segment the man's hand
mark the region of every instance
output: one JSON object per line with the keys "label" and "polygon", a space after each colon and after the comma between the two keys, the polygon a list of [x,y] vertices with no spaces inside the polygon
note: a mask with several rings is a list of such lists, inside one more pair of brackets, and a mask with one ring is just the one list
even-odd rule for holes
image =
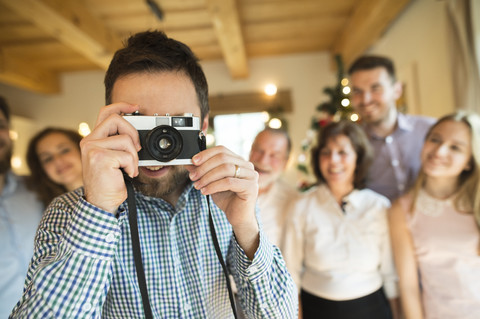
{"label": "man's hand", "polygon": [[138,133],[135,128],[122,117],[121,114],[132,113],[138,110],[138,106],[125,103],[116,103],[103,107],[100,111],[94,130],[81,141],[80,145],[82,157],[83,175],[86,200],[92,204],[98,207],[115,214],[120,204],[127,198],[127,193],[123,177],[122,168],[129,176],[134,177],[138,175],[138,152],[140,148]]}
{"label": "man's hand", "polygon": [[233,228],[237,241],[244,250],[249,258],[252,259],[259,243],[259,229],[255,214],[255,208],[258,192],[258,174],[254,169],[253,164],[249,162],[222,146],[218,146],[206,150],[199,153],[192,158],[194,166],[186,166],[192,180],[195,188],[201,190],[202,194],[207,195],[211,195],[217,206],[225,212],[226,216]]}

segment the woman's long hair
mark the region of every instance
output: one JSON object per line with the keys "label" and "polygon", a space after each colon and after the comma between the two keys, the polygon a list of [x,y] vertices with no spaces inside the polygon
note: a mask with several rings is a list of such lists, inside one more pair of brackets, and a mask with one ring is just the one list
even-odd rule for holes
{"label": "woman's long hair", "polygon": [[[472,156],[469,164],[469,169],[464,170],[459,176],[458,187],[454,201],[455,208],[459,211],[473,213],[478,224],[480,227],[480,116],[474,113],[470,113],[462,111],[447,115],[441,118],[431,127],[426,136],[427,140],[433,129],[443,122],[450,121],[462,123],[466,124],[470,131],[472,152]],[[412,189],[413,197],[411,210],[413,211],[419,191],[423,186],[425,182],[426,176],[422,168]]]}
{"label": "woman's long hair", "polygon": [[79,144],[82,136],[75,131],[63,128],[49,127],[39,132],[30,140],[27,152],[27,163],[30,170],[30,175],[28,179],[28,187],[36,193],[40,201],[42,201],[45,207],[56,197],[68,191],[64,186],[56,183],[49,178],[43,168],[36,150],[39,142],[48,135],[55,133],[63,134],[79,148]]}

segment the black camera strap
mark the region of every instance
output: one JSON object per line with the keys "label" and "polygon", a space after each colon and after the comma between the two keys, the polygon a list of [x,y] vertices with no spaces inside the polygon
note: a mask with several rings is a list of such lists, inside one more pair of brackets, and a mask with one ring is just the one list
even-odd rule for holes
{"label": "black camera strap", "polygon": [[[141,294],[145,317],[147,319],[152,319],[153,316],[149,300],[144,270],[142,260],[140,243],[138,231],[137,214],[135,199],[135,195],[131,178],[126,174],[124,172],[124,177],[127,190],[127,202],[128,208],[130,229],[133,253],[138,282]],[[217,257],[220,262],[225,278],[232,310],[234,315],[234,318],[237,319],[237,314],[235,302],[230,280],[229,273],[222,255],[215,229],[213,218],[210,205],[210,196],[206,196],[209,215],[209,225],[213,243]],[[200,150],[206,150],[206,139],[204,135],[200,134],[199,138]]]}
{"label": "black camera strap", "polygon": [[139,239],[137,219],[137,213],[135,200],[135,196],[131,179],[128,175],[124,174],[125,184],[126,184],[128,197],[127,200],[129,217],[130,231],[131,236],[133,253],[137,277],[141,294],[145,317],[147,319],[152,319],[153,316],[148,296],[146,281],[142,260],[140,243]]}
{"label": "black camera strap", "polygon": [[215,229],[213,218],[210,207],[210,199],[209,195],[206,195],[209,213],[209,223],[211,235],[215,250],[219,261],[222,267],[226,282],[230,301],[231,306],[235,319],[237,318],[237,312],[232,288],[230,280],[229,273],[222,255],[220,247],[218,241]]}
{"label": "black camera strap", "polygon": [[[208,208],[209,216],[209,224],[211,236],[217,257],[222,267],[223,272],[225,277],[227,287],[231,306],[235,319],[237,319],[237,313],[233,291],[231,285],[229,273],[225,262],[219,245],[214,223],[213,216],[212,211],[211,213],[210,196],[206,195],[207,204]],[[199,137],[200,150],[206,150],[206,137],[201,131]]]}

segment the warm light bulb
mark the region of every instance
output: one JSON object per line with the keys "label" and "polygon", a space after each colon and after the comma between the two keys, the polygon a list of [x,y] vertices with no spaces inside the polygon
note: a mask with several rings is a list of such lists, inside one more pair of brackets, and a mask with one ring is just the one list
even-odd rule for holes
{"label": "warm light bulb", "polygon": [[277,89],[276,85],[272,84],[267,84],[264,89],[266,95],[267,94],[268,96],[272,96],[276,94],[277,93]]}
{"label": "warm light bulb", "polygon": [[346,95],[350,93],[351,91],[350,87],[349,86],[345,86],[344,88],[343,86],[342,92]]}
{"label": "warm light bulb", "polygon": [[20,169],[22,165],[22,159],[18,156],[13,156],[11,160],[11,162],[12,168],[16,169]]}
{"label": "warm light bulb", "polygon": [[300,154],[298,157],[298,162],[301,163],[305,163],[306,161],[306,155],[304,154]]}
{"label": "warm light bulb", "polygon": [[13,141],[17,140],[18,138],[18,132],[11,130],[9,132],[10,139]]}
{"label": "warm light bulb", "polygon": [[90,134],[91,132],[91,131],[88,124],[85,122],[81,122],[79,125],[78,132],[80,135],[84,137]]}
{"label": "warm light bulb", "polygon": [[264,111],[263,113],[262,111],[262,118],[264,122],[268,122],[270,118],[270,114],[268,112]]}
{"label": "warm light bulb", "polygon": [[346,98],[344,99],[342,99],[341,104],[343,107],[346,107],[350,105],[350,100]]}
{"label": "warm light bulb", "polygon": [[351,121],[355,122],[358,121],[359,117],[358,115],[354,113],[354,115],[353,113],[350,117]]}
{"label": "warm light bulb", "polygon": [[341,85],[343,86],[347,86],[349,84],[349,80],[347,78],[343,78],[341,81]]}
{"label": "warm light bulb", "polygon": [[282,127],[282,123],[280,119],[276,118],[272,118],[269,122],[268,125],[269,127],[274,129],[278,129]]}

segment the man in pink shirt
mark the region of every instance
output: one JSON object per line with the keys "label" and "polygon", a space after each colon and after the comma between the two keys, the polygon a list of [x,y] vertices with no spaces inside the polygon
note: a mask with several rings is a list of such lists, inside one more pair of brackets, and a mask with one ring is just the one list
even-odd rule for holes
{"label": "man in pink shirt", "polygon": [[397,110],[396,101],[402,94],[402,84],[396,79],[394,64],[389,58],[378,56],[361,56],[351,65],[348,71],[352,89],[351,99],[353,108],[360,116],[363,126],[374,149],[375,156],[367,177],[367,187],[387,197],[392,201],[404,193],[412,186],[420,168],[420,154],[426,133],[430,126],[434,123],[435,119],[429,117],[403,114]]}

